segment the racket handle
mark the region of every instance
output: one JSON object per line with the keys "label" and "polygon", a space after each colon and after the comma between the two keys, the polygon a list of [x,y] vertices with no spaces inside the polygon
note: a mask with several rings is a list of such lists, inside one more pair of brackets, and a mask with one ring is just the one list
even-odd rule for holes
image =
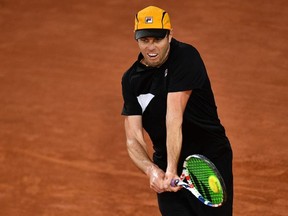
{"label": "racket handle", "polygon": [[172,187],[176,187],[178,185],[179,181],[179,179],[172,179],[170,184]]}

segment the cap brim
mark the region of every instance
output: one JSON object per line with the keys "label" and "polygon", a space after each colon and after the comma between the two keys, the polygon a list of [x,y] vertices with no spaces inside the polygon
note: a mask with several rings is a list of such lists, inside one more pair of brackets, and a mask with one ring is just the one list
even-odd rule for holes
{"label": "cap brim", "polygon": [[166,33],[170,30],[164,29],[143,29],[139,30],[136,30],[135,33],[135,38],[136,40],[140,38],[147,37],[163,38],[168,34]]}

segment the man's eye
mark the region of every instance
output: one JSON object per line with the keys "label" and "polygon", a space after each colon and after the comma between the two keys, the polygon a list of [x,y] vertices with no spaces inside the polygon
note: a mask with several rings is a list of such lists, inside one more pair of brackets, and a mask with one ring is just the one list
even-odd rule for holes
{"label": "man's eye", "polygon": [[162,38],[155,38],[155,41],[158,42],[162,41],[164,39]]}
{"label": "man's eye", "polygon": [[145,38],[141,38],[141,40],[140,38],[141,42],[144,42],[145,43],[149,41]]}

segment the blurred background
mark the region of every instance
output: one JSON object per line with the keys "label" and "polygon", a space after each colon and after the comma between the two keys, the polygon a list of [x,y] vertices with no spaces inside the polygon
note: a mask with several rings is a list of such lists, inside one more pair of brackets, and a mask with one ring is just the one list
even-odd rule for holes
{"label": "blurred background", "polygon": [[287,180],[288,84],[288,49],[287,45],[288,25],[288,3],[283,0],[254,0],[246,2],[240,0],[198,1],[146,0],[108,0],[104,1],[82,0],[0,0],[0,211],[2,216],[82,216],[91,215],[104,216],[108,215],[129,216],[160,215],[157,205],[156,195],[150,190],[148,180],[131,162],[126,151],[123,120],[120,114],[122,109],[121,80],[122,75],[135,60],[138,54],[138,48],[133,36],[134,16],[141,9],[149,5],[159,6],[166,10],[170,15],[176,39],[194,45],[199,51],[206,65],[212,84],[217,102],[219,115],[231,141],[234,152],[235,200],[234,215],[267,216],[285,216],[288,209],[286,198],[288,185]]}

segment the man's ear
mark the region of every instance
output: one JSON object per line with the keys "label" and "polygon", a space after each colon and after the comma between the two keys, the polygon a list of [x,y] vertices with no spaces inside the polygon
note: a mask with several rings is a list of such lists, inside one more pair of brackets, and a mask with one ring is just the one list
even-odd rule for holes
{"label": "man's ear", "polygon": [[169,39],[169,44],[171,42],[173,35],[173,29],[171,29],[168,37]]}

